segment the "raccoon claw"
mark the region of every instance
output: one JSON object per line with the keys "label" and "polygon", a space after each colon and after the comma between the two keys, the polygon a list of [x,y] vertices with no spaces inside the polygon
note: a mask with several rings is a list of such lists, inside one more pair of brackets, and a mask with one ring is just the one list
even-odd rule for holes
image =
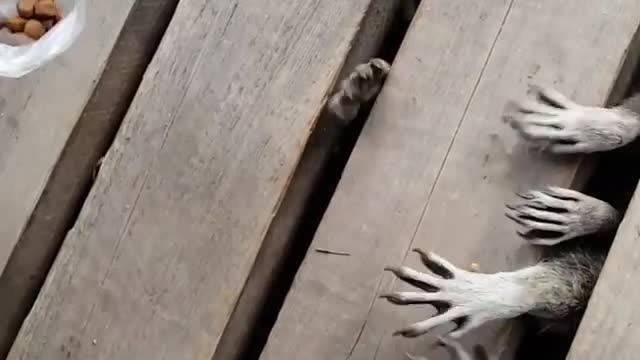
{"label": "raccoon claw", "polygon": [[558,154],[585,153],[601,152],[621,147],[633,141],[640,132],[640,122],[634,114],[621,108],[588,107],[577,104],[558,92],[550,88],[532,86],[529,91],[530,99],[518,102],[511,101],[506,104],[503,117],[504,121],[509,123],[516,132],[532,146]]}
{"label": "raccoon claw", "polygon": [[522,230],[517,231],[518,235],[533,244],[540,245],[554,245],[564,241],[583,236],[610,231],[616,228],[620,220],[618,212],[611,206],[605,202],[573,190],[556,187],[549,187],[543,190],[533,190],[518,196],[525,201],[517,205],[507,205],[506,216],[521,226]]}
{"label": "raccoon claw", "polygon": [[338,90],[330,99],[328,103],[328,107],[331,112],[344,121],[350,121],[355,118],[361,105],[370,100],[378,94],[386,77],[390,70],[390,65],[382,59],[375,58],[366,63],[358,65],[352,73],[345,79],[341,82]]}
{"label": "raccoon claw", "polygon": [[526,311],[523,306],[526,300],[514,297],[501,298],[500,294],[495,293],[501,289],[508,291],[510,287],[516,288],[518,285],[510,277],[510,273],[488,274],[475,273],[460,269],[436,254],[415,249],[425,266],[429,269],[432,273],[423,273],[407,267],[391,267],[385,268],[403,281],[423,290],[423,292],[397,292],[380,296],[392,303],[399,305],[422,304],[430,304],[438,310],[437,314],[430,318],[413,324],[395,332],[395,336],[412,337],[421,336],[437,326],[450,322],[457,323],[457,328],[449,334],[453,338],[457,338],[490,320],[515,317]]}

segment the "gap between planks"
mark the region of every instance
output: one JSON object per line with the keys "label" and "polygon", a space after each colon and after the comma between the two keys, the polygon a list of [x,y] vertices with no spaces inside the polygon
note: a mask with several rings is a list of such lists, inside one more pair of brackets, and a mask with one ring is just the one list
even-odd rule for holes
{"label": "gap between planks", "polygon": [[[137,0],[136,2],[114,3],[109,6],[131,7],[121,29],[113,37],[114,44],[103,69],[99,70],[94,90],[88,89],[86,98],[78,97],[72,100],[86,105],[74,126],[37,202],[0,275],[0,329],[0,359],[5,358],[42,285],[67,231],[71,227],[90,188],[96,165],[109,146],[135,92],[143,74],[170,20],[178,0]],[[90,59],[96,67],[101,66],[95,55],[86,53],[84,41],[95,41],[95,27],[90,22],[73,49],[53,62],[64,63],[67,56],[81,57],[85,61]],[[64,79],[70,68],[47,65],[43,68],[15,82],[23,84],[45,82],[41,79],[54,82]],[[50,96],[34,104],[43,120],[47,118],[45,106]],[[105,16],[113,16],[106,24],[111,26],[118,17],[105,12]],[[100,8],[89,3],[89,8],[93,10]],[[93,19],[97,15],[90,10],[89,16]],[[52,153],[56,149],[46,149]],[[52,73],[49,77],[42,75]]]}
{"label": "gap between planks", "polygon": [[[310,236],[315,232],[322,209],[323,196],[334,189],[328,189],[340,172],[334,166],[344,166],[336,162],[335,156],[343,156],[345,143],[353,128],[345,128],[344,124],[327,112],[323,111],[309,139],[281,204],[270,226],[261,248],[214,355],[213,360],[225,360],[256,359],[260,353],[274,317],[281,304],[283,293],[290,285],[289,280],[299,265],[296,258],[301,251],[307,251]],[[401,15],[402,5],[400,1],[375,1],[371,5],[364,17],[356,38],[338,76],[339,81],[349,75],[357,65],[367,61],[381,52],[394,51],[387,48],[387,36],[408,20]],[[348,255],[328,249],[317,249],[328,253]],[[337,89],[337,82],[332,90]]]}

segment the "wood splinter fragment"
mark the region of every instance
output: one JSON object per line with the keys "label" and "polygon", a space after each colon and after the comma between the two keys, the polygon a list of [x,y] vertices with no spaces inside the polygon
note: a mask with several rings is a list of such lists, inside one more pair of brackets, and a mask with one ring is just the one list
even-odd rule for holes
{"label": "wood splinter fragment", "polygon": [[104,158],[104,156],[97,161],[95,165],[92,173],[92,177],[93,181],[95,181],[101,168]]}
{"label": "wood splinter fragment", "polygon": [[317,248],[314,250],[319,253],[322,253],[332,255],[347,256],[351,256],[351,254],[347,252],[343,252],[330,250],[327,249]]}

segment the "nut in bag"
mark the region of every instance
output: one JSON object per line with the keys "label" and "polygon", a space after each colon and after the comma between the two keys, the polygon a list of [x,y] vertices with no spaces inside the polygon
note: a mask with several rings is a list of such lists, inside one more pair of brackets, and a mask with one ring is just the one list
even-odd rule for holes
{"label": "nut in bag", "polygon": [[0,77],[17,78],[21,77],[49,62],[69,48],[83,29],[85,24],[85,0],[0,0]]}

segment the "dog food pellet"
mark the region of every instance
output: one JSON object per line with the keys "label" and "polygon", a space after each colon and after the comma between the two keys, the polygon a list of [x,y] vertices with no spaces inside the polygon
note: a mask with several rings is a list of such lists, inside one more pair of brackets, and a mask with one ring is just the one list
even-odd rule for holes
{"label": "dog food pellet", "polygon": [[55,18],[58,14],[57,8],[55,2],[52,0],[39,0],[35,5],[35,16],[39,18],[43,18],[47,19],[51,18]]}
{"label": "dog food pellet", "polygon": [[17,5],[17,9],[20,16],[24,18],[31,18],[34,14],[34,10],[36,3],[39,0],[19,0]]}
{"label": "dog food pellet", "polygon": [[33,39],[36,40],[43,36],[45,32],[45,27],[40,21],[32,19],[26,22],[25,26],[24,33]]}
{"label": "dog food pellet", "polygon": [[17,5],[18,15],[11,17],[0,23],[0,43],[13,46],[17,46],[24,45],[41,38],[44,34],[55,26],[63,17],[60,5],[57,0],[17,0]]}
{"label": "dog food pellet", "polygon": [[27,20],[19,16],[14,16],[10,18],[9,18],[6,23],[6,27],[10,29],[13,32],[23,32],[26,24]]}

